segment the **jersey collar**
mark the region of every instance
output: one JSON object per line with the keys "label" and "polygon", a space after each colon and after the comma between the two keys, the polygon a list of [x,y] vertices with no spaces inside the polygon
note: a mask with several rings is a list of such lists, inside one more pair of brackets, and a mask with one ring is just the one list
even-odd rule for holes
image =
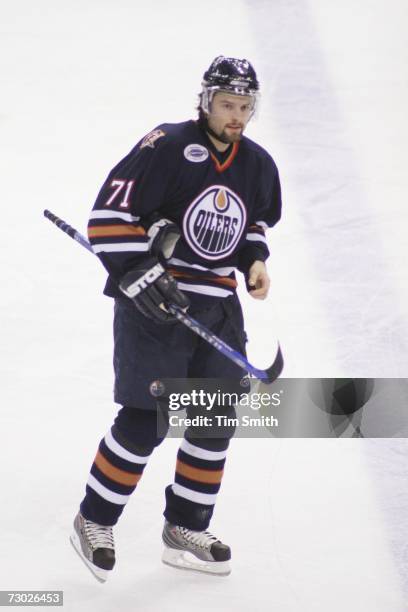
{"label": "jersey collar", "polygon": [[210,139],[205,129],[205,127],[201,121],[197,121],[198,125],[206,141],[206,145],[210,153],[211,158],[214,164],[215,168],[218,173],[222,173],[228,168],[230,167],[238,152],[239,148],[240,142],[233,143],[224,153],[219,152],[214,145]]}
{"label": "jersey collar", "polygon": [[230,167],[232,163],[238,152],[240,142],[235,142],[237,143],[233,143],[232,147],[226,159],[221,164],[220,162],[212,151],[210,151],[210,155],[215,165],[216,171],[220,173],[225,171],[226,169]]}

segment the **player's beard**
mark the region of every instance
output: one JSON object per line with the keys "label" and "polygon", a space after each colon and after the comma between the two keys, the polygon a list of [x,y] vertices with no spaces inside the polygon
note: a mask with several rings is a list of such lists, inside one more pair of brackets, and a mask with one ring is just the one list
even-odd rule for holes
{"label": "player's beard", "polygon": [[217,131],[210,125],[209,118],[206,114],[201,119],[202,124],[206,132],[214,138],[221,142],[225,144],[231,144],[239,141],[242,137],[245,126],[241,124],[238,124],[235,126],[241,129],[227,133],[226,129],[228,124],[225,125],[221,132]]}
{"label": "player's beard", "polygon": [[225,128],[220,134],[219,138],[222,142],[231,144],[232,143],[238,142],[242,137],[243,132],[243,128],[240,128],[238,132],[238,130],[228,133],[227,132]]}
{"label": "player's beard", "polygon": [[225,144],[231,144],[239,141],[242,137],[244,128],[241,126],[236,126],[241,128],[237,131],[227,133],[226,127],[221,132],[217,132],[207,123],[206,128],[209,133],[214,137]]}

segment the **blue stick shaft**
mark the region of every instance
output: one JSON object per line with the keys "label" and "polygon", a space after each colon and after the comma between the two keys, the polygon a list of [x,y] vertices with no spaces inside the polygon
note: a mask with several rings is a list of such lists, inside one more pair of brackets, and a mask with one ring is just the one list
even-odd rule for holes
{"label": "blue stick shaft", "polygon": [[188,327],[194,332],[212,345],[216,349],[230,359],[239,366],[254,376],[261,379],[266,379],[268,374],[264,371],[254,367],[242,354],[232,348],[202,324],[189,315],[185,313],[176,306],[170,305],[169,308],[170,312],[182,323]]}

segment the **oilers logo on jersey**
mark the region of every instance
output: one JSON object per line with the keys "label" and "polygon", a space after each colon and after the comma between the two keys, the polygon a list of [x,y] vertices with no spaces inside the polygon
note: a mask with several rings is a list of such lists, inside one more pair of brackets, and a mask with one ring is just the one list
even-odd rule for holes
{"label": "oilers logo on jersey", "polygon": [[190,247],[198,254],[205,259],[214,260],[225,258],[233,252],[240,239],[246,223],[246,209],[240,197],[226,186],[218,185],[211,185],[200,194],[191,204],[184,215],[183,224],[184,235]]}

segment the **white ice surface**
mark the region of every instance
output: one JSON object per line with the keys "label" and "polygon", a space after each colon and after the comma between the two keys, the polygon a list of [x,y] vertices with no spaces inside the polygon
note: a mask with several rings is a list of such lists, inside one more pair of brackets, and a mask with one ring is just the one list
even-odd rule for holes
{"label": "white ice surface", "polygon": [[270,233],[272,290],[270,299],[262,304],[242,295],[250,339],[250,359],[260,367],[269,364],[275,337],[279,337],[286,358],[285,376],[406,377],[408,356],[407,213],[407,5],[405,0],[344,2],[313,0],[167,2],[16,0],[2,5],[0,30],[2,214],[2,336],[1,485],[0,589],[64,589],[66,611],[267,610],[298,612],[399,612],[407,608],[407,445],[405,440],[233,440],[212,528],[233,548],[233,574],[224,579],[174,571],[160,564],[163,488],[172,478],[178,440],[168,439],[156,452],[116,531],[119,564],[108,584],[98,585],[78,560],[67,540],[98,441],[110,425],[116,409],[111,400],[111,302],[100,295],[105,275],[98,261],[43,219],[42,210],[47,207],[83,232],[98,188],[110,169],[142,135],[160,122],[192,118],[202,72],[218,53],[250,58],[256,66],[263,86],[261,111],[247,133],[270,150],[280,169],[284,199],[283,221]]}

